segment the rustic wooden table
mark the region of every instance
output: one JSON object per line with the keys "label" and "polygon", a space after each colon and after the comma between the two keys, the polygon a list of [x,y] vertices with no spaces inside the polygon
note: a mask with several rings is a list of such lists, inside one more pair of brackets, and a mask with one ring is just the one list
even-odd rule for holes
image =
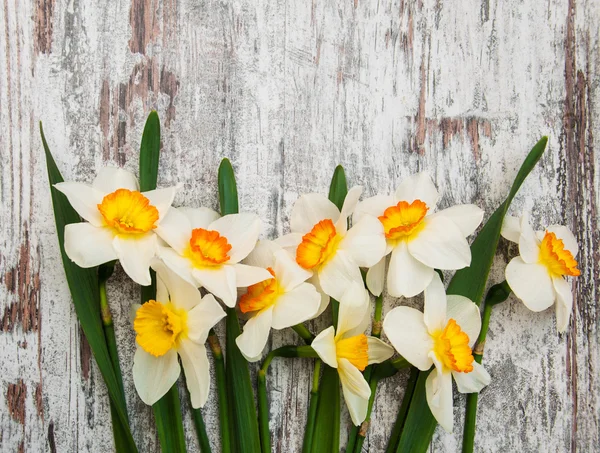
{"label": "rustic wooden table", "polygon": [[[481,395],[476,451],[597,451],[600,447],[598,312],[600,262],[598,137],[600,133],[600,2],[592,0],[442,2],[430,0],[237,0],[142,0],[124,1],[4,0],[0,8],[0,383],[0,451],[105,452],[113,450],[107,393],[74,314],[60,261],[37,121],[42,120],[55,158],[66,179],[90,181],[100,166],[110,164],[136,170],[142,128],[148,111],[158,109],[164,130],[159,185],[185,184],[175,203],[216,207],[216,170],[221,157],[231,158],[238,176],[241,208],[259,213],[265,221],[265,236],[273,237],[287,231],[291,207],[300,192],[326,191],[335,164],[344,164],[351,184],[363,184],[367,195],[391,191],[403,177],[418,170],[428,170],[443,193],[442,206],[473,201],[490,213],[500,204],[525,154],[542,134],[550,136],[547,153],[524,185],[510,212],[530,211],[536,227],[561,221],[573,229],[581,245],[581,277],[573,283],[575,306],[570,330],[560,337],[555,330],[554,311],[533,314],[513,297],[494,312],[484,360],[494,380]],[[269,379],[274,450],[286,452],[297,451],[301,442],[309,397],[310,361],[285,359],[274,362]],[[109,295],[116,323],[133,431],[142,452],[159,450],[151,413],[135,395],[130,372],[135,343],[126,313],[139,292],[120,270],[111,281]],[[381,386],[365,451],[376,452],[384,449],[407,378],[403,372]],[[455,435],[437,430],[430,450],[437,452],[459,451],[465,398],[456,396]],[[214,391],[203,414],[216,446],[218,424]],[[512,248],[501,244],[490,282],[499,281]],[[273,334],[272,347],[299,341],[292,331]],[[190,452],[198,448],[188,413],[186,424]],[[387,298],[384,311],[399,303],[422,304],[421,300],[399,301]],[[318,330],[327,324],[323,319],[311,328]]]}

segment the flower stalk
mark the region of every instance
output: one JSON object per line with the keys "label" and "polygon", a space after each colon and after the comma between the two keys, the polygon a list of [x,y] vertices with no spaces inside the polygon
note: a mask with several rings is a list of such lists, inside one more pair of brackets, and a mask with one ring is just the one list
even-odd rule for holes
{"label": "flower stalk", "polygon": [[310,453],[312,448],[312,442],[317,409],[319,400],[319,390],[320,374],[322,362],[321,360],[316,360],[314,367],[310,401],[306,427],[305,431],[305,435],[303,440],[302,453]]}
{"label": "flower stalk", "polygon": [[231,453],[231,441],[229,408],[227,398],[227,391],[224,359],[221,346],[218,337],[213,329],[211,329],[208,339],[209,346],[212,352],[214,363],[218,396],[220,429],[221,439],[221,451],[224,453]]}

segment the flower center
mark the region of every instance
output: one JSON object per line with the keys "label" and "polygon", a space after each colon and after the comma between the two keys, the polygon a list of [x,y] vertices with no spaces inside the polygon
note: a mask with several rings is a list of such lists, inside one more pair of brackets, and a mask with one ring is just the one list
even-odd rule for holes
{"label": "flower center", "polygon": [[187,256],[199,267],[208,267],[217,266],[231,259],[228,254],[232,247],[228,242],[226,238],[222,236],[216,231],[197,228],[192,231],[192,236],[189,243],[189,247],[187,251]]}
{"label": "flower center", "polygon": [[563,241],[557,238],[555,234],[547,231],[540,245],[539,258],[539,262],[544,265],[552,275],[561,276],[565,275],[574,276],[580,276],[580,271],[577,267],[578,263],[574,258],[571,252],[565,249]]}
{"label": "flower center", "polygon": [[331,219],[325,219],[316,224],[310,232],[303,236],[302,241],[298,247],[296,253],[296,260],[299,265],[306,269],[311,269],[317,266],[324,264],[335,252],[342,237],[337,234],[335,227]]}
{"label": "flower center", "polygon": [[366,335],[362,334],[359,335],[339,340],[336,343],[336,356],[339,358],[345,358],[360,371],[364,371],[368,364],[368,343]]}
{"label": "flower center", "polygon": [[473,371],[473,364],[474,358],[469,343],[469,338],[467,334],[463,332],[454,319],[450,319],[447,324],[444,330],[432,335],[434,340],[434,351],[439,361],[448,369],[460,372],[469,372]]}
{"label": "flower center", "polygon": [[239,304],[240,310],[244,313],[260,311],[273,305],[279,293],[279,289],[273,268],[267,268],[273,277],[269,279],[262,281],[248,287],[247,292],[240,299]]}
{"label": "flower center", "polygon": [[410,203],[401,200],[397,205],[389,207],[385,210],[383,215],[378,217],[384,227],[386,238],[393,240],[409,239],[418,233],[424,226],[423,220],[427,214],[428,208],[425,203],[418,199]]}
{"label": "flower center", "polygon": [[134,329],[137,333],[136,340],[139,345],[147,352],[157,357],[161,356],[167,353],[171,348],[177,344],[181,337],[187,335],[187,312],[184,310],[177,310],[171,303],[165,304],[154,300],[150,300],[138,309],[134,322]]}
{"label": "flower center", "polygon": [[119,189],[103,197],[102,203],[97,205],[98,209],[102,215],[106,225],[113,228],[118,234],[140,234],[145,233],[156,227],[155,223],[159,217],[158,211],[143,194],[138,191],[131,191],[127,189]]}

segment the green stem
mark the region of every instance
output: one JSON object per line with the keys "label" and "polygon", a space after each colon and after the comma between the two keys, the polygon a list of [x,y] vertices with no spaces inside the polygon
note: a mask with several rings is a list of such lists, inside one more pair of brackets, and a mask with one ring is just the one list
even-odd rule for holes
{"label": "green stem", "polygon": [[310,332],[306,326],[302,323],[292,326],[292,329],[304,340],[306,344],[311,344],[315,337],[315,335]]}
{"label": "green stem", "polygon": [[386,453],[395,453],[406,418],[419,375],[419,370],[413,366],[405,391],[403,400],[395,423],[386,448]]}
{"label": "green stem", "polygon": [[227,398],[227,393],[225,367],[223,355],[220,343],[218,337],[212,328],[209,333],[208,342],[213,355],[216,378],[218,396],[219,412],[219,417],[221,440],[221,451],[224,453],[231,453],[231,440],[230,425],[229,408]]}
{"label": "green stem", "polygon": [[302,453],[310,453],[312,446],[312,441],[319,397],[319,385],[321,365],[322,364],[321,360],[317,360],[314,367],[313,378],[309,408],[307,421],[303,443]]}
{"label": "green stem", "polygon": [[201,453],[211,453],[211,448],[202,414],[200,409],[192,409],[192,415],[198,438]]}
{"label": "green stem", "polygon": [[378,295],[375,300],[375,309],[371,335],[376,338],[380,338],[382,329],[382,319],[383,299],[383,295]]}
{"label": "green stem", "polygon": [[[371,390],[371,394],[369,399],[368,408],[367,414],[365,420],[361,425],[356,439],[356,445],[354,449],[354,453],[360,453],[370,424],[370,418],[372,411],[373,406],[376,392],[379,380],[376,375],[372,375],[370,381],[369,385]],[[349,452],[351,450],[346,450]]]}
{"label": "green stem", "polygon": [[[481,364],[492,311],[494,306],[506,300],[510,294],[511,290],[506,281],[491,287],[486,296],[482,321],[482,325],[479,336],[475,345],[473,352],[474,359],[477,363]],[[471,393],[467,395],[464,430],[463,437],[463,445],[462,449],[463,453],[472,453],[474,449],[474,442],[476,427],[478,393]]]}

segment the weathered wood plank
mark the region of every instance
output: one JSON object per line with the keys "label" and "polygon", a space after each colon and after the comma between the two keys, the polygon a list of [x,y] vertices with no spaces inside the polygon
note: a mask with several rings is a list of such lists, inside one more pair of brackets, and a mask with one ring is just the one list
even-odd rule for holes
{"label": "weathered wood plank", "polygon": [[[594,451],[600,446],[598,318],[600,259],[599,215],[600,185],[596,131],[600,130],[600,4],[592,0],[516,1],[483,0],[468,4],[421,0],[295,2],[288,0],[235,1],[145,0],[84,2],[80,0],[3,0],[0,6],[0,270],[0,446],[3,451],[113,451],[106,392],[70,305],[57,246],[36,121],[42,120],[58,164],[67,179],[89,181],[101,165],[113,163],[135,171],[142,128],[149,109],[158,109],[164,127],[159,184],[185,183],[176,204],[216,206],[216,168],[221,157],[230,157],[238,174],[241,208],[263,216],[267,238],[286,232],[291,208],[300,192],[326,191],[334,166],[343,163],[351,184],[363,184],[366,195],[391,191],[410,172],[429,170],[443,195],[441,206],[473,201],[490,213],[501,201],[526,151],[542,134],[550,135],[548,153],[515,200],[512,213],[529,210],[537,227],[561,221],[571,227],[580,241],[582,275],[573,285],[575,308],[570,333],[557,336],[552,310],[534,315],[513,298],[494,312],[484,360],[494,379],[481,396],[477,451]],[[269,377],[274,451],[297,451],[302,439],[312,365],[299,359],[274,361]],[[134,434],[143,451],[156,451],[158,447],[150,412],[136,396],[130,374],[135,342],[127,316],[129,304],[138,299],[136,288],[119,271],[109,286],[126,387]],[[365,451],[382,451],[390,431],[407,375],[401,373],[381,386]],[[436,431],[431,451],[456,451],[460,447],[464,398],[457,396],[455,434]],[[212,441],[218,446],[214,391],[204,413]],[[493,283],[502,279],[502,270],[514,250],[503,244],[491,276]],[[271,348],[299,341],[292,331],[273,334]],[[197,448],[190,417],[185,418],[189,444]],[[385,299],[385,311],[401,302],[419,306],[422,302]],[[327,318],[311,323],[316,332],[327,325]]]}

